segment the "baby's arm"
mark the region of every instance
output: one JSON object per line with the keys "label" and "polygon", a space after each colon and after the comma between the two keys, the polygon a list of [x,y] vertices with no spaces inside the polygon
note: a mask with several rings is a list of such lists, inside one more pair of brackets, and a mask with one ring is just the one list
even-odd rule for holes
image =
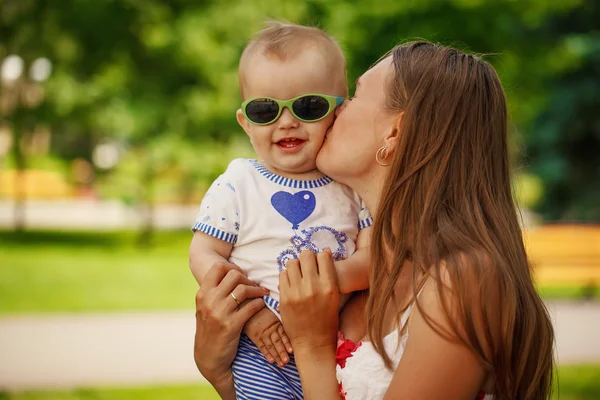
{"label": "baby's arm", "polygon": [[[249,319],[246,323],[243,330],[250,339],[254,343],[269,362],[276,362],[281,367],[285,366],[289,361],[288,353],[292,353],[291,344],[277,316],[269,309],[265,307]],[[201,286],[205,275],[214,263],[218,262],[227,261],[232,250],[233,245],[227,242],[197,231],[194,235],[190,246],[189,257],[190,270]]]}
{"label": "baby's arm", "polygon": [[219,262],[227,262],[233,247],[231,243],[218,239],[196,230],[192,239],[189,252],[189,265],[193,275],[201,286],[205,275],[214,263]]}
{"label": "baby's arm", "polygon": [[341,293],[345,294],[366,289],[369,287],[369,277],[368,273],[370,261],[370,243],[371,227],[366,227],[359,231],[356,243],[356,250],[354,254],[348,258],[335,263]]}

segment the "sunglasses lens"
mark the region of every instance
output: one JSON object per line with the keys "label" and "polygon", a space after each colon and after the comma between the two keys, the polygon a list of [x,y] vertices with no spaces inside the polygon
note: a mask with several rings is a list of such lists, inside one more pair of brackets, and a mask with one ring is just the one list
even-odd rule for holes
{"label": "sunglasses lens", "polygon": [[271,122],[277,117],[279,111],[279,107],[277,103],[270,99],[264,98],[266,99],[256,99],[252,101],[246,105],[245,112],[248,118],[254,123],[263,124]]}
{"label": "sunglasses lens", "polygon": [[305,96],[298,99],[292,104],[293,111],[299,118],[308,121],[318,120],[328,114],[329,109],[329,105],[328,100],[320,96],[316,96],[313,95],[309,96]]}

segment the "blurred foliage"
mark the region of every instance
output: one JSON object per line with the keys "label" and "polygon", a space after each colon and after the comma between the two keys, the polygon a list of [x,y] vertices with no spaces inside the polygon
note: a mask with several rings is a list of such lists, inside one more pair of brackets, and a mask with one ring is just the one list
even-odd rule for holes
{"label": "blurred foliage", "polygon": [[[600,141],[600,12],[597,0],[406,0],[287,0],[276,2],[261,0],[95,0],[0,0],[0,58],[18,53],[28,65],[41,55],[53,61],[53,75],[44,84],[46,101],[32,109],[18,109],[2,117],[16,132],[41,123],[53,130],[51,153],[64,160],[91,159],[95,145],[105,142],[117,143],[127,151],[117,167],[107,172],[98,171],[97,178],[103,195],[118,196],[133,203],[160,201],[163,193],[173,191],[179,201],[194,200],[237,152],[226,150],[236,136],[245,141],[233,115],[239,104],[237,62],[243,48],[266,19],[280,19],[323,27],[339,40],[347,55],[350,84],[393,45],[414,38],[424,38],[483,54],[497,68],[508,94],[515,131],[525,139],[514,143],[530,154],[525,163],[529,174],[522,182],[535,193],[520,196],[528,205],[541,210],[546,218],[599,221]],[[250,150],[236,148],[246,155]]]}
{"label": "blurred foliage", "polygon": [[[161,203],[199,203],[209,184],[216,179],[221,172],[225,170],[229,162],[236,157],[255,157],[255,153],[248,141],[243,138],[233,137],[226,143],[199,144],[183,140],[176,137],[162,136],[151,140],[142,148],[134,148],[126,153],[119,167],[112,173],[103,175],[99,180],[98,188],[103,197],[119,198],[129,204],[134,204],[154,199]],[[142,168],[148,168],[156,183],[149,189],[138,177],[143,175]]]}
{"label": "blurred foliage", "polygon": [[531,171],[544,178],[546,196],[540,205],[540,209],[547,218],[592,221],[600,222],[600,39],[600,2],[595,1],[573,10],[565,15],[556,16],[548,22],[548,29],[565,36],[565,43],[577,57],[577,63],[571,67],[544,80],[550,92],[547,106],[534,120],[527,139]]}

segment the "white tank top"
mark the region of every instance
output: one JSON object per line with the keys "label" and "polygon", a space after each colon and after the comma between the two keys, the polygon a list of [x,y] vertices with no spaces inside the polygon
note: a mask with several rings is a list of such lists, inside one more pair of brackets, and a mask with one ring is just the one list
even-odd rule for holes
{"label": "white tank top", "polygon": [[[395,330],[383,338],[384,349],[393,361],[393,371],[386,368],[382,358],[376,351],[370,341],[363,341],[347,360],[343,369],[338,362],[336,369],[337,378],[340,385],[340,393],[347,400],[372,400],[383,399],[404,351],[408,337],[407,329],[401,337]],[[404,313],[401,318],[400,327],[405,325],[412,309],[412,304]],[[479,397],[478,400],[493,400],[493,395],[485,395],[485,397]]]}

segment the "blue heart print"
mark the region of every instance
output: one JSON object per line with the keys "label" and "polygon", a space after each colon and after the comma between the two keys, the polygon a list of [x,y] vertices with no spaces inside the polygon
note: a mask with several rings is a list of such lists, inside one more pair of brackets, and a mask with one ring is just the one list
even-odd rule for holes
{"label": "blue heart print", "polygon": [[299,224],[308,218],[312,214],[315,209],[316,203],[315,195],[309,191],[303,191],[293,194],[283,191],[275,193],[271,198],[271,203],[277,212],[292,224],[292,228],[295,230],[299,228]]}

